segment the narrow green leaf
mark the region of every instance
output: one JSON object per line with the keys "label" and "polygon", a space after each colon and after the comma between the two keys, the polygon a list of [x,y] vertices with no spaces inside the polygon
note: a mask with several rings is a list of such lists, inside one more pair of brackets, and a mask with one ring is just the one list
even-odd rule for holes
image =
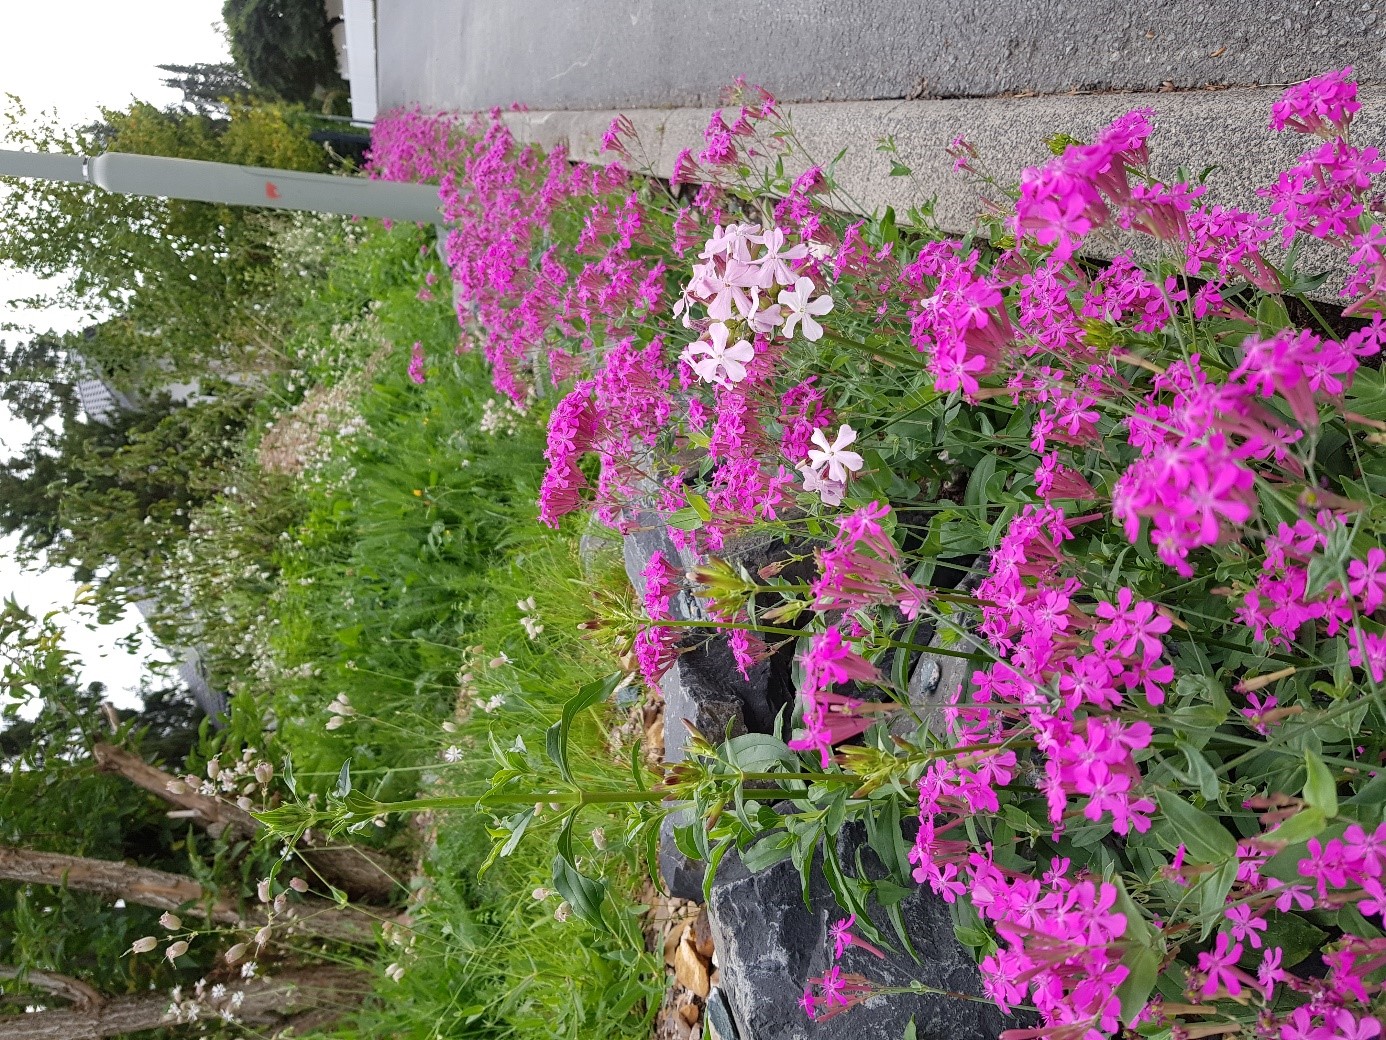
{"label": "narrow green leaf", "polygon": [[1160,808],[1177,838],[1195,863],[1221,863],[1236,855],[1236,839],[1213,817],[1201,811],[1171,792],[1159,789],[1156,793]]}
{"label": "narrow green leaf", "polygon": [[1331,819],[1337,815],[1338,809],[1337,785],[1331,772],[1320,756],[1311,749],[1305,750],[1306,779],[1303,792],[1305,802],[1310,806],[1322,812],[1325,818]]}

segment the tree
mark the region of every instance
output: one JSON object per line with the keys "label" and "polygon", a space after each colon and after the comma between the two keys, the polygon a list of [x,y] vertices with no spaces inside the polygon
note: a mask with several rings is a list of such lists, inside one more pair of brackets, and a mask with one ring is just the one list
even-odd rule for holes
{"label": "tree", "polygon": [[78,413],[77,382],[81,375],[59,336],[42,333],[24,342],[8,343],[0,340],[0,399],[14,417],[33,427],[74,420]]}
{"label": "tree", "polygon": [[161,70],[170,74],[161,81],[166,87],[183,91],[183,109],[201,115],[227,114],[229,103],[249,100],[253,89],[233,63],[198,63],[190,65],[169,64],[156,66]]}
{"label": "tree", "polygon": [[319,0],[226,0],[223,11],[235,64],[254,87],[285,101],[308,102],[345,88],[339,73],[324,4]]}
{"label": "tree", "polygon": [[[259,211],[197,202],[140,197],[105,191],[88,184],[9,178],[6,205],[0,211],[0,260],[59,284],[59,290],[29,303],[58,304],[83,311],[100,323],[100,334],[82,350],[117,386],[136,390],[194,374],[254,370],[276,338],[261,316],[273,285],[272,230],[288,218]],[[280,104],[233,104],[226,119],[137,103],[122,111],[104,110],[102,124],[76,129],[32,118],[14,100],[4,112],[0,134],[17,146],[39,151],[89,155],[109,150],[316,171],[327,168],[328,155],[312,138],[302,113]]]}
{"label": "tree", "polygon": [[[231,1012],[231,1019],[247,1027],[256,1027],[275,1032],[292,1025],[297,1032],[323,1028],[361,1000],[369,984],[360,971],[336,966],[316,966],[282,971],[273,977],[230,982],[216,998],[200,993],[201,1017],[214,1018],[222,1006]],[[161,992],[121,997],[106,997],[91,989],[93,996],[83,992],[84,1002],[76,1002],[72,1008],[46,1009],[8,1016],[0,1015],[0,1040],[95,1040],[169,1026],[178,1020],[170,1015],[171,995]],[[67,985],[85,986],[78,981],[48,973],[28,973],[25,977],[32,988],[48,996],[67,997]],[[0,979],[11,977],[12,969],[0,965]]]}

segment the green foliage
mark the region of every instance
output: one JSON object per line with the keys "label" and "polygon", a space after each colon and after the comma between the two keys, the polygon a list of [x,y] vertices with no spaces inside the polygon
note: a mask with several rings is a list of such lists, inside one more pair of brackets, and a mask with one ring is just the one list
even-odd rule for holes
{"label": "green foliage", "polygon": [[[130,860],[146,866],[184,874],[197,854],[185,821],[170,821],[163,802],[118,776],[98,770],[89,753],[93,741],[112,738],[107,715],[100,707],[106,693],[100,684],[79,685],[71,656],[61,645],[61,634],[48,619],[36,619],[10,600],[0,610],[0,754],[0,844],[107,860]],[[210,947],[195,952],[176,968],[162,958],[132,958],[123,955],[136,937],[158,933],[158,911],[138,906],[115,907],[109,897],[48,886],[19,886],[0,882],[0,963],[72,975],[112,995],[195,979],[214,956]],[[164,697],[155,718],[126,713],[120,729],[135,749],[146,751],[170,737],[185,747],[190,725],[195,739],[196,723],[188,701]]]}
{"label": "green foliage", "polygon": [[236,66],[256,89],[286,101],[308,102],[328,92],[343,90],[324,5],[316,0],[225,0],[223,13]]}
{"label": "green foliage", "polygon": [[[214,371],[252,371],[262,367],[276,337],[263,318],[267,281],[263,276],[276,262],[269,244],[274,222],[256,211],[195,202],[139,197],[104,191],[87,184],[8,179],[9,203],[0,215],[0,259],[59,285],[52,295],[27,303],[71,306],[100,322],[99,331],[82,343],[83,355],[116,384],[130,390],[148,389],[174,379]],[[326,154],[310,140],[301,112],[278,104],[236,104],[226,120],[194,112],[162,111],[137,101],[127,111],[104,110],[104,123],[83,129],[64,128],[50,119],[31,119],[13,96],[4,115],[3,134],[14,148],[91,155],[106,150],[312,170],[325,169]]]}

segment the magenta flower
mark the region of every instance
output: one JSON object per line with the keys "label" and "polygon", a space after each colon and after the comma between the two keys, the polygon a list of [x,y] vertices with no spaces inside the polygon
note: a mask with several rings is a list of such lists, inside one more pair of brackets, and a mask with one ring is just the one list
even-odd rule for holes
{"label": "magenta flower", "polygon": [[1204,998],[1213,999],[1223,993],[1232,998],[1240,996],[1243,991],[1243,973],[1235,966],[1244,952],[1241,944],[1232,942],[1227,933],[1220,931],[1216,937],[1214,951],[1198,954],[1198,968],[1206,977],[1200,992]]}
{"label": "magenta flower", "polygon": [[829,933],[834,945],[834,960],[840,960],[847,949],[852,946],[856,946],[866,950],[878,958],[884,958],[884,953],[872,944],[856,936],[850,930],[857,920],[854,913],[845,918],[837,920],[829,929]]}
{"label": "magenta flower", "polygon": [[1330,72],[1288,88],[1281,99],[1273,104],[1270,127],[1278,132],[1290,129],[1298,132],[1330,136],[1344,133],[1353,115],[1360,110],[1356,83],[1349,78],[1354,71],[1350,64],[1341,70]]}
{"label": "magenta flower", "polygon": [[1368,550],[1366,560],[1351,560],[1348,565],[1349,591],[1360,600],[1360,608],[1364,614],[1371,614],[1386,601],[1386,551],[1378,547],[1373,547]]}
{"label": "magenta flower", "polygon": [[425,368],[425,358],[422,343],[416,341],[413,346],[408,371],[409,378],[416,384],[421,385],[426,381]]}

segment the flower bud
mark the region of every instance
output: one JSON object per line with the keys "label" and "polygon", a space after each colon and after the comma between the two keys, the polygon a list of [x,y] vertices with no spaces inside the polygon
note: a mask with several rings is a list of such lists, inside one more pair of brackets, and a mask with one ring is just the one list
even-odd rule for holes
{"label": "flower bud", "polygon": [[220,776],[221,770],[221,766],[218,759],[212,759],[207,762],[206,771],[208,778],[215,780]]}
{"label": "flower bud", "polygon": [[264,946],[269,940],[271,936],[271,926],[265,925],[257,931],[254,937],[254,942],[259,946]]}
{"label": "flower bud", "polygon": [[262,903],[271,901],[271,881],[268,877],[259,881],[257,885],[257,897]]}
{"label": "flower bud", "polygon": [[181,780],[171,780],[166,783],[166,789],[170,794],[179,795],[186,794],[189,789]]}
{"label": "flower bud", "polygon": [[283,892],[274,897],[273,908],[275,912],[282,913],[287,906],[287,897]]}
{"label": "flower bud", "polygon": [[567,921],[571,915],[572,911],[571,904],[565,900],[559,905],[554,914],[555,919],[561,923]]}
{"label": "flower bud", "polygon": [[165,956],[172,962],[187,952],[190,944],[186,941],[180,940],[169,945],[165,952]]}
{"label": "flower bud", "polygon": [[182,925],[181,918],[170,912],[165,912],[159,919],[160,925],[167,930],[174,931],[181,929]]}
{"label": "flower bud", "polygon": [[224,958],[228,964],[233,964],[242,959],[247,951],[249,943],[241,942],[235,944],[226,951]]}
{"label": "flower bud", "polygon": [[274,771],[272,765],[267,762],[261,762],[255,767],[254,774],[257,780],[262,784],[268,784],[274,775]]}
{"label": "flower bud", "polygon": [[345,724],[346,720],[343,716],[337,715],[333,715],[327,722],[325,728],[329,731],[336,730]]}
{"label": "flower bud", "polygon": [[290,880],[289,884],[292,889],[299,893],[304,893],[308,891],[309,885],[302,877],[295,877]]}
{"label": "flower bud", "polygon": [[149,952],[155,949],[158,943],[158,939],[153,936],[145,936],[135,941],[129,951],[133,954],[140,954]]}

